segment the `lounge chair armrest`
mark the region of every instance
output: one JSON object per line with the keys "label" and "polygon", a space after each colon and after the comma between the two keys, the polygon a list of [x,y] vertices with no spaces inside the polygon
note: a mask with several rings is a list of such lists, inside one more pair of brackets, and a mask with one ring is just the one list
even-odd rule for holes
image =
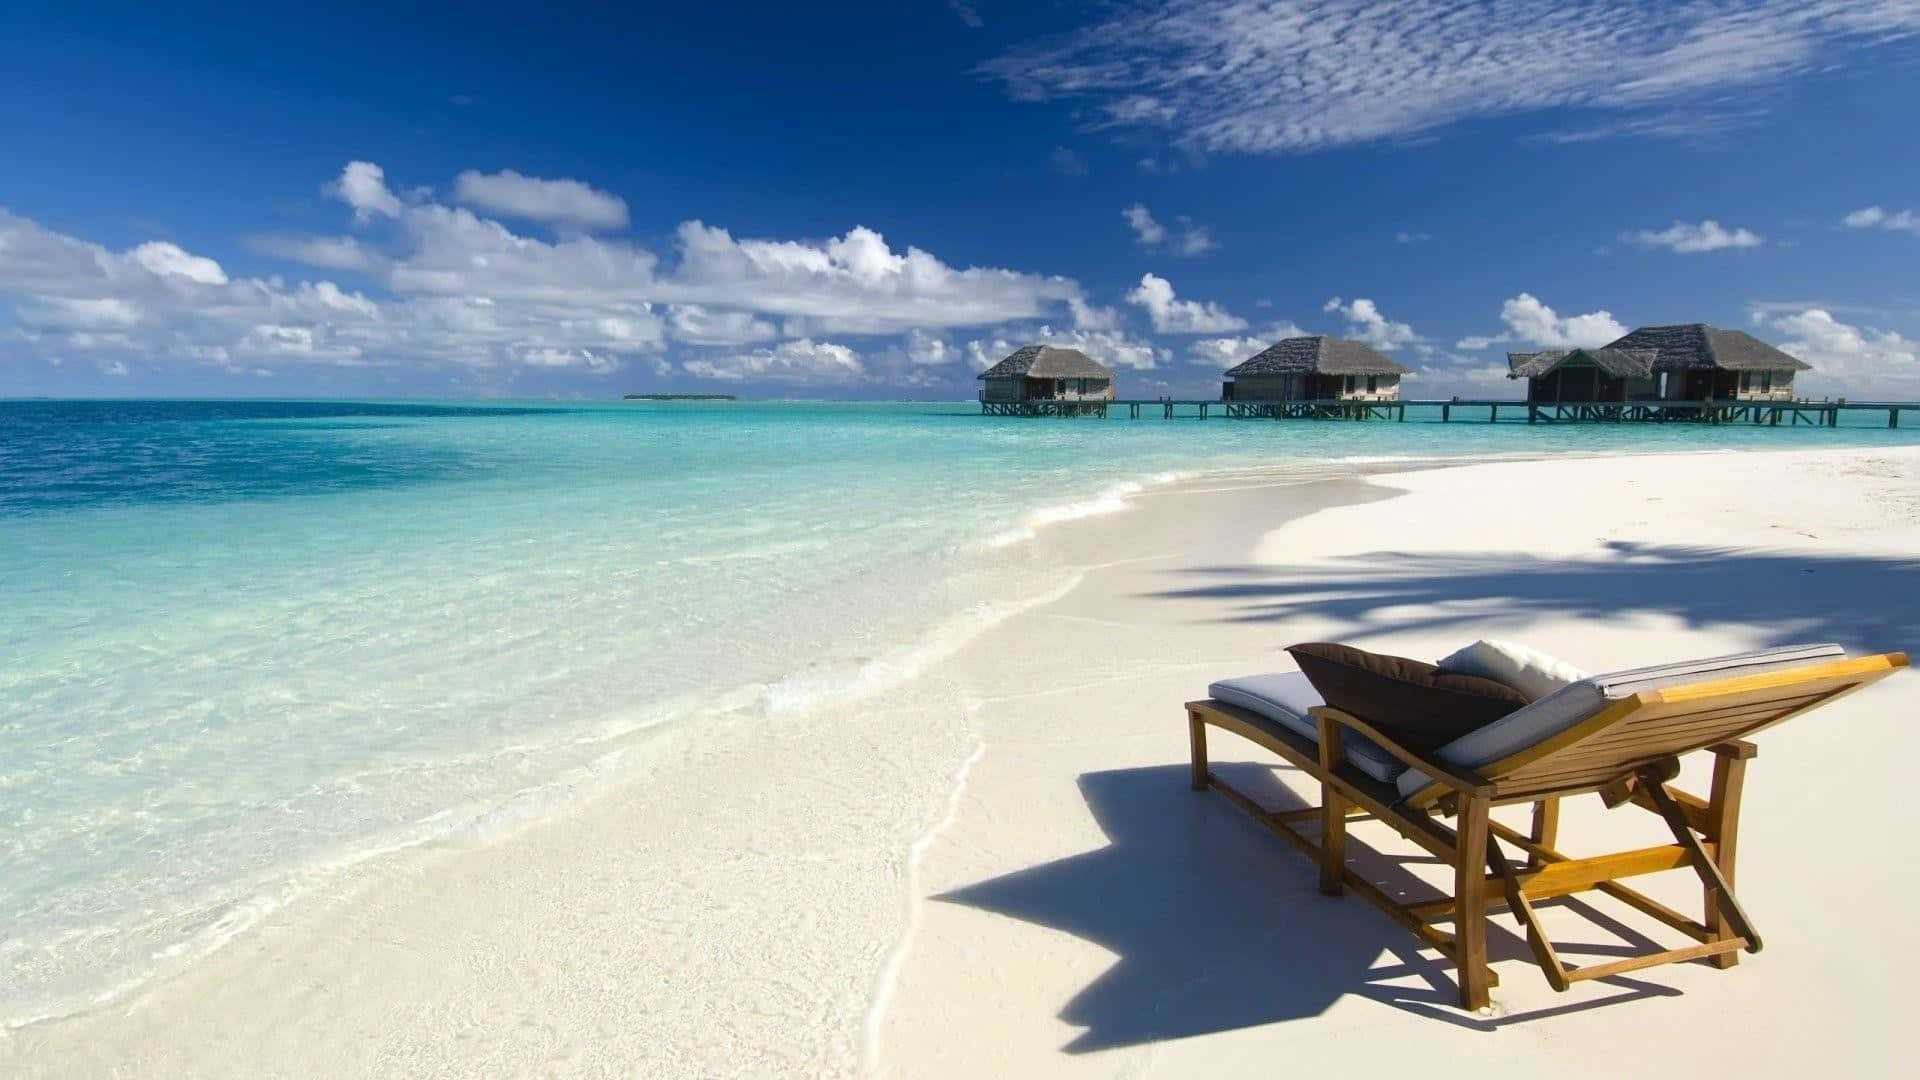
{"label": "lounge chair armrest", "polygon": [[1320,742],[1323,748],[1330,747],[1341,738],[1339,729],[1349,729],[1365,737],[1408,767],[1419,771],[1459,794],[1487,797],[1495,790],[1492,782],[1470,770],[1424,758],[1407,749],[1369,723],[1342,710],[1329,706],[1318,706],[1308,710],[1318,725]]}

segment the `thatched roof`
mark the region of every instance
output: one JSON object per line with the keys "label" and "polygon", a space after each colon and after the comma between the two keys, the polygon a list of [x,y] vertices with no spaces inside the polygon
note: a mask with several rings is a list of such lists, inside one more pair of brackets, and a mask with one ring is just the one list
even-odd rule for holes
{"label": "thatched roof", "polygon": [[1078,350],[1035,344],[1019,349],[979,375],[979,379],[1016,377],[1043,378],[1084,378],[1115,379],[1115,372],[1093,360]]}
{"label": "thatched roof", "polygon": [[1732,371],[1753,370],[1810,370],[1810,365],[1742,331],[1722,329],[1697,323],[1640,328],[1607,345],[1606,349],[1654,349],[1658,354],[1652,367],[1656,373],[1715,368]]}
{"label": "thatched roof", "polygon": [[1410,370],[1361,342],[1335,339],[1322,335],[1285,338],[1224,373],[1229,377],[1298,374],[1362,375],[1407,374]]}
{"label": "thatched roof", "polygon": [[1542,377],[1575,357],[1582,358],[1608,375],[1619,378],[1643,378],[1652,374],[1658,353],[1652,349],[1599,348],[1588,349],[1551,350],[1536,352],[1509,352],[1508,357],[1510,368],[1508,377],[1513,379]]}

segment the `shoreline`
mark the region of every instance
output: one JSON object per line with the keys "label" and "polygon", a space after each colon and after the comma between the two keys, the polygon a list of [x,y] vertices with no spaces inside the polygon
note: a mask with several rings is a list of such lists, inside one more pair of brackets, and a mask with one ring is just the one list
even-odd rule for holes
{"label": "shoreline", "polygon": [[[943,767],[926,772],[925,763],[908,768],[911,774],[944,777],[946,782],[912,822],[865,822],[879,830],[872,835],[895,837],[896,848],[864,852],[864,858],[819,850],[822,861],[844,856],[852,861],[840,870],[863,866],[869,884],[893,882],[893,916],[886,916],[886,898],[860,889],[868,905],[863,925],[883,926],[897,918],[900,932],[852,957],[842,954],[836,964],[852,958],[867,973],[835,991],[844,1028],[824,1045],[816,1044],[806,1067],[815,1071],[891,1071],[887,1049],[897,1038],[891,1006],[900,1001],[904,985],[910,1012],[924,915],[940,915],[945,905],[930,902],[914,885],[924,871],[937,877],[947,872],[937,864],[955,836],[975,825],[985,796],[974,789],[976,771],[996,769],[1007,763],[996,751],[1002,744],[984,736],[974,725],[995,723],[988,713],[999,700],[992,694],[980,696],[981,685],[990,685],[997,676],[980,673],[979,653],[992,651],[991,640],[1019,634],[1022,624],[1044,622],[1050,625],[1090,617],[1070,610],[1093,576],[1124,566],[1179,557],[1192,561],[1203,555],[1230,558],[1227,552],[1245,539],[1252,525],[1242,522],[1209,541],[1193,537],[1194,520],[1218,522],[1222,513],[1231,514],[1254,492],[1285,492],[1302,498],[1304,506],[1262,506],[1261,536],[1328,509],[1337,515],[1387,496],[1380,491],[1396,478],[1462,469],[1495,468],[1536,463],[1542,458],[1525,458],[1492,466],[1438,461],[1416,467],[1417,472],[1367,470],[1359,463],[1319,463],[1313,467],[1345,471],[1347,479],[1302,480],[1285,466],[1280,472],[1252,470],[1259,478],[1222,487],[1224,476],[1247,477],[1249,469],[1212,470],[1121,497],[1119,512],[1043,522],[1035,542],[1079,573],[1056,594],[999,614],[952,644],[951,648],[895,680],[850,695],[834,704],[861,703],[864,711],[883,715],[869,718],[854,743],[880,753],[899,737],[898,724],[871,721],[908,718],[934,721],[936,739],[928,756]],[[383,917],[391,925],[433,934],[442,931],[430,921],[409,921],[406,910],[419,907],[427,885],[446,898],[461,895],[452,885],[461,880],[486,888],[492,877],[485,873],[443,873],[450,863],[504,862],[509,848],[541,847],[521,841],[540,833],[568,832],[574,847],[561,846],[567,851],[583,853],[606,845],[581,826],[584,818],[606,826],[623,818],[622,812],[605,813],[609,803],[621,804],[622,810],[642,810],[651,773],[672,767],[673,762],[656,761],[636,767],[631,773],[608,777],[604,787],[580,796],[564,807],[503,825],[500,835],[473,845],[433,843],[390,862],[409,864],[384,866],[365,886],[402,895],[385,897],[371,913],[353,909],[357,898],[332,885],[313,900],[324,911],[287,910],[202,963],[221,965],[230,979],[261,980],[262,955],[272,954],[271,967],[299,970],[316,957],[302,954],[297,943],[329,941],[352,948],[354,939],[297,925],[304,919],[343,926],[379,926]],[[37,1061],[39,1049],[59,1057],[55,1042],[76,1053],[64,1062],[82,1072],[110,1069],[128,1060],[156,1066],[187,1065],[193,1072],[245,1071],[275,1073],[270,1061],[298,1061],[299,1057],[273,1056],[265,1046],[248,1047],[251,1056],[236,1059],[205,1055],[214,1048],[202,1043],[199,1058],[186,1046],[140,1049],[131,1039],[109,1038],[108,1048],[92,1045],[81,1029],[102,1025],[111,1033],[116,1018],[125,1021],[138,1017],[140,1028],[156,1022],[170,1028],[173,1019],[188,1019],[175,1010],[205,1012],[193,993],[182,993],[182,983],[216,985],[222,981],[197,964],[187,971],[135,993],[132,998],[82,1015],[16,1029],[0,1039],[0,1060],[12,1057],[29,1070],[48,1065],[60,1072],[60,1063]],[[473,1064],[477,1060],[496,1060],[504,1067],[536,1067],[532,1058],[510,1055],[493,1059],[460,1057],[455,1046],[412,1039],[416,1053],[437,1045],[447,1056],[356,1057],[331,1046],[334,1063],[346,1072],[393,1072],[397,1062],[437,1062],[440,1069]],[[373,982],[346,976],[362,993],[395,995],[416,1011],[422,1006],[416,994],[439,992],[437,980]],[[610,1034],[603,1054],[582,1048],[573,1063],[602,1067],[652,1058],[630,1056],[643,1045]],[[1210,669],[1220,673],[1220,658],[1204,656],[1168,668],[1164,656],[1151,665],[1156,678],[1173,674],[1175,668],[1190,669],[1192,679]],[[1818,456],[1871,454],[1913,455],[1902,448],[1767,451],[1787,455]],[[1212,514],[1167,515],[1145,505],[1178,503],[1211,504]],[[1548,467],[1566,461],[1601,461],[1648,456],[1604,454],[1545,456]],[[698,741],[711,733],[698,725],[682,723],[663,742]],[[874,809],[840,789],[839,804],[857,816],[870,815]],[[541,860],[552,873],[578,873],[581,863],[562,857]],[[754,723],[779,726],[777,716],[736,716],[725,726],[736,729]],[[469,1006],[484,1002],[520,1013],[535,1000],[523,1000],[520,1008],[479,995],[466,1001]],[[1677,459],[1724,455],[1724,449],[1704,449],[1693,452],[1654,454]],[[282,1031],[271,1049],[293,1055],[299,1047]],[[762,782],[773,783],[787,760],[776,754],[763,759],[776,767]],[[789,1068],[800,1063],[761,1057],[762,1067]],[[651,812],[666,831],[675,828],[661,806]],[[227,1001],[249,1003],[249,995],[228,990],[218,995]],[[287,995],[269,978],[255,993]],[[803,902],[832,894],[795,889]],[[711,783],[695,786],[694,794],[715,795],[719,791]],[[734,1051],[767,1049],[751,1038]],[[784,731],[779,736],[805,742],[806,732]],[[565,948],[547,950],[546,962],[569,953]],[[322,964],[339,975],[347,969],[342,961]],[[1071,641],[1064,647],[1067,655],[1089,655],[1091,650],[1074,651]],[[845,782],[813,776],[834,790]],[[676,1053],[676,1060],[698,1072],[697,1064]],[[306,1023],[332,1028],[318,1017],[307,1016]],[[759,786],[743,773],[740,781],[749,789]],[[459,950],[441,959],[459,963]],[[812,951],[816,965],[829,954]],[[475,926],[489,925],[488,919],[468,919]],[[594,895],[610,902],[614,897],[604,891]],[[770,859],[777,848],[761,845]],[[534,913],[553,917],[557,912],[547,909]],[[557,945],[560,938],[546,937],[547,945]],[[735,1066],[750,1072],[743,1058]],[[844,884],[844,873],[829,876]],[[1367,476],[1356,480],[1357,465]],[[362,1030],[362,1036],[375,1036],[375,1030]],[[117,1057],[111,1047],[117,1045],[124,1056]],[[318,1032],[309,1030],[308,1037],[318,1041]],[[1405,462],[1377,462],[1384,467]],[[272,939],[257,939],[270,930]],[[814,1015],[809,1027],[824,1018]],[[1003,745],[1021,745],[1018,738]],[[327,1035],[329,1043],[343,1036]],[[751,841],[752,832],[738,835]],[[629,868],[644,872],[647,865]],[[546,1003],[564,1006],[564,1000]],[[404,993],[411,986],[416,996]]]}

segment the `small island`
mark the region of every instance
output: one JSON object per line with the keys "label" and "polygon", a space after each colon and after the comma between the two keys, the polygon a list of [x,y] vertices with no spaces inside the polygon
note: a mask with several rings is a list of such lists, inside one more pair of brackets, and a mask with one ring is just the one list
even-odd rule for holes
{"label": "small island", "polygon": [[623,400],[670,401],[738,401],[737,396],[729,394],[667,393],[632,393],[623,396]]}

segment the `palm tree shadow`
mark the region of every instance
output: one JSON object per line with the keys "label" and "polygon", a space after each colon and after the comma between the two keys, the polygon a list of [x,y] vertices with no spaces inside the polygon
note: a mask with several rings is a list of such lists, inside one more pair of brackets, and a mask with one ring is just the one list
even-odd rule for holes
{"label": "palm tree shadow", "polygon": [[[1066,1003],[1059,1017],[1085,1030],[1064,1049],[1082,1053],[1319,1016],[1343,996],[1358,995],[1472,1030],[1602,1005],[1622,997],[1590,998],[1521,1016],[1485,1017],[1460,1012],[1451,970],[1367,904],[1319,895],[1312,866],[1220,799],[1187,791],[1187,765],[1094,772],[1078,778],[1088,806],[1110,839],[1109,846],[977,883],[934,897],[1065,931],[1115,953],[1119,960]],[[1218,764],[1215,771],[1271,808],[1303,806],[1267,766]],[[1356,837],[1348,850],[1358,870],[1392,890],[1421,891],[1424,887],[1390,857],[1372,851]],[[1495,962],[1529,955],[1521,938],[1497,931],[1490,936],[1490,956]],[[1674,994],[1669,988],[1628,979],[1610,980],[1629,997]],[[1596,944],[1580,951],[1614,953],[1622,947]],[[1617,925],[1628,940],[1645,940]]]}
{"label": "palm tree shadow", "polygon": [[[1158,598],[1209,599],[1224,603],[1218,622],[1276,622],[1307,615],[1330,619],[1352,633],[1385,634],[1471,626],[1494,611],[1503,617],[1549,615],[1610,618],[1633,613],[1671,615],[1694,627],[1736,623],[1762,628],[1771,645],[1812,640],[1840,642],[1851,650],[1881,651],[1904,648],[1920,631],[1920,558],[1864,555],[1824,555],[1609,541],[1605,557],[1558,559],[1514,553],[1471,555],[1374,551],[1308,567],[1246,565],[1194,568],[1177,573],[1195,581],[1151,595]],[[1904,594],[1909,602],[1887,602]]]}

